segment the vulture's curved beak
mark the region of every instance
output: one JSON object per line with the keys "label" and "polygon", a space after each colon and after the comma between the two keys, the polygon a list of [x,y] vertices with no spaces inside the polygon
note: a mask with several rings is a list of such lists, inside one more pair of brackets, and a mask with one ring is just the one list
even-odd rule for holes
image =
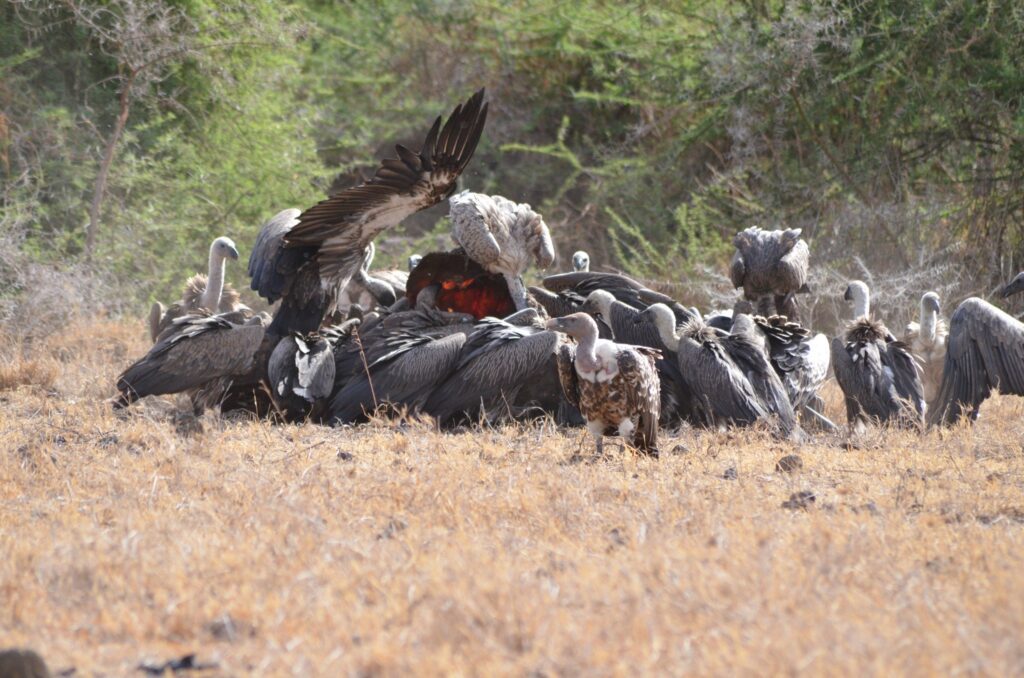
{"label": "vulture's curved beak", "polygon": [[236,247],[233,246],[229,246],[228,251],[228,256],[233,260],[239,260],[240,255]]}
{"label": "vulture's curved beak", "polygon": [[559,331],[563,331],[562,318],[550,318],[545,324],[545,328],[549,330]]}
{"label": "vulture's curved beak", "polygon": [[1020,273],[1009,283],[1004,287],[1000,293],[1001,298],[1005,298],[1024,291],[1024,273]]}

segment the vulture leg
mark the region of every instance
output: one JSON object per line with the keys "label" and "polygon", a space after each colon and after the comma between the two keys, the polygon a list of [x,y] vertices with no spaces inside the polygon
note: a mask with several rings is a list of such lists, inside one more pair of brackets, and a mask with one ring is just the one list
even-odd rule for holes
{"label": "vulture leg", "polygon": [[604,455],[604,441],[603,439],[605,427],[602,421],[587,421],[587,428],[594,439],[595,443],[595,458],[602,458]]}
{"label": "vulture leg", "polygon": [[510,295],[515,305],[516,310],[520,311],[528,307],[528,294],[527,289],[522,279],[519,275],[514,275],[504,274],[507,283]]}
{"label": "vulture leg", "polygon": [[786,316],[790,321],[799,322],[799,313],[795,293],[791,293],[784,295],[775,295],[774,299],[776,314]]}

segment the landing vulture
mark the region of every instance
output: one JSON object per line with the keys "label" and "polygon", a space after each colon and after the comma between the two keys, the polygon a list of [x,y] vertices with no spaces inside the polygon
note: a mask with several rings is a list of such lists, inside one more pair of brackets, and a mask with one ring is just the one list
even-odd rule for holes
{"label": "landing vulture", "polygon": [[795,297],[796,293],[807,291],[809,263],[809,250],[805,241],[800,238],[801,229],[767,231],[755,226],[738,233],[733,241],[736,250],[731,263],[730,278],[735,288],[743,288],[745,298],[757,304],[757,314],[767,316],[772,314],[771,304],[774,299],[774,312],[796,320],[798,313]]}
{"label": "landing vulture", "polygon": [[418,154],[400,145],[396,146],[397,158],[384,160],[373,178],[361,185],[344,190],[299,214],[291,210],[282,213],[265,226],[258,239],[249,266],[253,289],[270,302],[284,299],[267,331],[283,337],[291,331],[306,333],[317,331],[326,313],[332,309],[339,291],[345,287],[359,268],[368,246],[378,234],[414,213],[440,202],[452,194],[478,143],[486,120],[487,106],[483,101],[484,91],[480,90],[466,102],[457,106],[443,126],[439,116],[429,131]]}

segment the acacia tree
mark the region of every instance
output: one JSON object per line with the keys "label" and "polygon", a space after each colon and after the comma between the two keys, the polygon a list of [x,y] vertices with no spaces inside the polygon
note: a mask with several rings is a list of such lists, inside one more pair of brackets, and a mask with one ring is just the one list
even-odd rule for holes
{"label": "acacia tree", "polygon": [[115,0],[99,3],[82,0],[65,0],[65,5],[77,24],[86,30],[95,41],[99,50],[116,63],[116,74],[110,78],[116,85],[117,99],[117,115],[104,140],[104,148],[92,189],[85,243],[85,259],[90,262],[94,254],[108,178],[118,144],[122,137],[133,106],[142,99],[159,96],[158,85],[168,77],[181,62],[195,56],[197,31],[193,22],[180,11],[160,0]]}

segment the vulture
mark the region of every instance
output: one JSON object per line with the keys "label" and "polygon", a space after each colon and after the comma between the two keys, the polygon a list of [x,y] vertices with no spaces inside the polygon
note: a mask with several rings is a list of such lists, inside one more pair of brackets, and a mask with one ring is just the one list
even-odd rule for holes
{"label": "vulture", "polygon": [[478,263],[489,273],[501,274],[505,279],[516,310],[522,310],[528,306],[527,290],[521,277],[533,260],[541,269],[550,266],[554,259],[554,250],[549,230],[542,218],[528,204],[516,203],[502,197],[464,191],[449,199],[453,238],[469,257]]}
{"label": "vulture", "polygon": [[[973,421],[977,419],[982,402],[996,389],[1005,394],[1024,396],[1024,324],[1011,316],[981,299],[973,297],[962,302],[951,316],[942,380],[935,404],[929,411],[928,423],[950,425],[965,414]],[[1014,280],[1024,279],[1024,273]]]}
{"label": "vulture", "polygon": [[514,324],[508,319],[485,318],[468,334],[451,375],[436,387],[425,402],[423,410],[437,419],[442,426],[483,419],[490,421],[528,417],[541,412],[554,413],[559,424],[574,420],[573,411],[565,407],[555,368],[555,352],[561,342],[558,334],[529,324]]}
{"label": "vulture", "polygon": [[159,301],[153,304],[149,317],[149,327],[151,340],[156,342],[159,336],[169,327],[176,318],[204,309],[210,313],[217,313],[235,311],[243,308],[238,292],[229,284],[224,281],[225,265],[226,259],[238,260],[239,253],[234,243],[230,238],[223,236],[215,239],[210,246],[208,262],[208,274],[195,274],[186,283],[181,299],[166,309]]}
{"label": "vulture", "polygon": [[713,426],[723,423],[748,425],[776,416],[783,436],[800,436],[794,412],[785,388],[768,359],[763,337],[756,334],[751,316],[739,315],[734,319],[731,334],[706,325],[699,317],[687,322],[677,331],[672,310],[662,304],[653,304],[643,313],[658,329],[665,344],[675,353],[686,386],[700,403],[700,412],[706,425]]}
{"label": "vulture", "polygon": [[941,382],[946,350],[948,328],[945,322],[939,315],[941,309],[938,295],[932,291],[922,295],[920,303],[920,315],[919,322],[911,322],[906,326],[903,341],[910,349],[921,368],[921,379],[925,401],[929,408],[935,402]]}
{"label": "vulture", "polygon": [[375,255],[375,246],[372,241],[367,247],[362,264],[343,291],[339,295],[336,305],[339,312],[346,313],[352,304],[357,304],[364,309],[372,309],[379,306],[390,307],[401,297],[405,296],[408,273],[391,269],[376,271],[371,275],[369,271]]}
{"label": "vulture", "polygon": [[862,429],[869,420],[914,427],[920,425],[926,408],[918,366],[907,345],[895,339],[882,322],[871,319],[868,285],[860,281],[853,281],[848,286],[843,298],[853,303],[855,320],[848,324],[841,336],[833,339],[831,344],[832,362],[837,382],[844,394],[848,423],[851,429]]}
{"label": "vulture", "polygon": [[589,272],[590,268],[590,258],[588,252],[581,250],[577,250],[572,256],[572,264],[574,272]]}
{"label": "vulture", "polygon": [[397,158],[384,160],[373,177],[361,185],[346,189],[302,212],[286,209],[261,229],[249,261],[252,288],[269,302],[282,301],[267,332],[281,338],[291,332],[308,333],[316,331],[327,313],[333,311],[339,293],[359,271],[370,244],[378,234],[414,213],[443,201],[455,191],[458,179],[470,161],[482,133],[487,113],[487,104],[483,102],[484,91],[480,90],[464,103],[457,106],[444,124],[439,116],[427,134],[420,151],[416,153],[400,145],[396,146]]}
{"label": "vulture", "polygon": [[811,337],[809,331],[798,323],[790,321],[784,316],[749,316],[753,322],[755,333],[761,338],[772,366],[782,381],[794,409],[804,420],[826,430],[835,430],[835,425],[823,415],[824,403],[818,393],[828,375],[831,357],[829,339],[821,332]]}
{"label": "vulture", "polygon": [[687,386],[674,357],[667,357],[669,347],[665,344],[657,326],[640,311],[615,299],[611,293],[605,290],[594,290],[586,299],[579,309],[596,318],[600,329],[603,324],[610,328],[611,339],[617,343],[642,346],[659,350],[659,355],[654,361],[660,384],[660,424],[665,427],[677,426],[682,419],[699,424],[698,406],[693,394]]}
{"label": "vulture", "polygon": [[684,307],[669,296],[648,288],[641,283],[626,276],[618,274],[582,271],[548,276],[543,279],[543,288],[560,295],[567,295],[574,299],[584,300],[594,291],[603,290],[609,293],[617,300],[640,311],[655,303],[668,305],[676,316],[678,325],[700,316],[695,309]]}
{"label": "vulture", "polygon": [[655,349],[621,344],[599,338],[595,321],[586,313],[576,313],[565,317],[549,319],[547,329],[567,334],[576,340],[576,345],[562,344],[557,351],[557,372],[565,398],[579,409],[595,442],[597,457],[603,455],[603,438],[606,433],[617,434],[639,451],[654,457],[659,456],[657,438],[660,403],[659,384],[654,362],[659,353]]}
{"label": "vulture", "polygon": [[275,402],[287,421],[298,421],[308,416],[316,417],[319,407],[332,392],[335,378],[335,361],[330,339],[317,333],[303,335],[294,332],[278,341],[271,354],[267,364],[267,377]]}
{"label": "vulture", "polygon": [[769,231],[753,226],[737,234],[733,241],[736,250],[731,263],[730,274],[731,281],[736,289],[743,288],[744,298],[755,303],[758,315],[772,315],[771,303],[774,299],[774,312],[796,320],[800,319],[795,301],[795,293],[808,291],[809,250],[805,241],[800,238],[801,229],[793,229]]}
{"label": "vulture", "polygon": [[408,257],[407,267],[408,265],[408,272],[411,273],[418,265],[423,258],[423,256],[419,254],[413,254]]}
{"label": "vulture", "polygon": [[144,396],[189,392],[196,412],[219,404],[234,386],[245,385],[254,386],[260,382],[260,371],[255,354],[261,345],[269,319],[265,314],[250,317],[246,312],[236,311],[214,315],[189,315],[176,319],[146,355],[120,374],[115,383],[119,393],[113,402],[115,409],[123,408]]}
{"label": "vulture", "polygon": [[453,366],[449,362],[453,350],[456,356],[466,337],[473,329],[473,315],[441,312],[429,307],[386,315],[373,325],[361,330],[357,336],[335,347],[336,376],[335,389],[329,407],[328,420],[334,425],[351,423],[360,420],[383,404],[418,410],[433,387],[448,376]]}
{"label": "vulture", "polygon": [[1003,298],[1007,298],[1013,295],[1024,291],[1024,272],[1022,272],[1017,275],[1001,290],[1000,295]]}

